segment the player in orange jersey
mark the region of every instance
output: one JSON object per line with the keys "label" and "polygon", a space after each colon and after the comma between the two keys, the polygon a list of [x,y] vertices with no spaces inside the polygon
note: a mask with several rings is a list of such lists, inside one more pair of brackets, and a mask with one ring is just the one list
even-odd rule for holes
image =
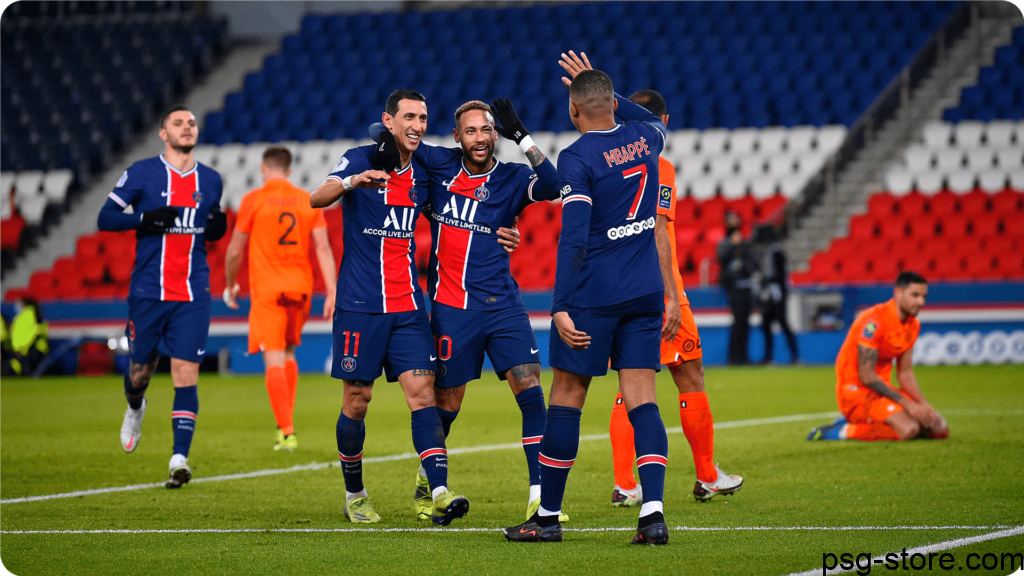
{"label": "player in orange jersey", "polygon": [[[680,417],[684,433],[691,447],[697,475],[693,494],[698,501],[706,501],[719,494],[730,494],[739,490],[743,483],[742,477],[723,473],[713,461],[713,420],[704,388],[701,342],[677,264],[675,226],[669,222],[675,219],[676,201],[675,168],[663,156],[659,160],[659,194],[656,227],[667,228],[674,281],[679,298],[681,319],[678,332],[671,340],[661,342],[661,363],[667,366],[679,391]],[[611,416],[610,429],[616,485],[613,490],[612,504],[616,506],[634,506],[642,503],[642,494],[633,473],[635,455],[633,431],[620,393],[616,397]],[[632,95],[629,99],[659,116],[666,125],[668,121],[667,105],[662,96],[654,90],[642,90]]]}
{"label": "player in orange jersey", "polygon": [[[916,438],[944,439],[949,436],[947,421],[927,402],[919,388],[913,373],[912,351],[920,329],[920,323],[916,317],[925,303],[928,290],[926,280],[914,271],[904,271],[897,276],[892,300],[872,307],[859,314],[849,330],[836,361],[836,394],[840,411],[844,416],[831,424],[814,428],[807,440],[904,440]],[[898,388],[891,385],[890,380],[894,359]]]}
{"label": "player in orange jersey", "polygon": [[272,409],[279,429],[274,449],[293,451],[298,447],[292,419],[298,375],[295,347],[301,344],[301,332],[310,312],[313,287],[313,274],[308,254],[311,237],[327,292],[323,313],[325,320],[333,316],[335,302],[337,269],[329,243],[325,219],[321,210],[310,207],[310,194],[288,182],[292,154],[284,147],[270,147],[265,151],[260,169],[264,185],[243,196],[235,229],[226,256],[226,287],[223,300],[232,309],[239,308],[236,299],[241,289],[236,280],[245,244],[249,239],[249,260],[251,300],[249,342],[249,353],[262,352],[266,370],[266,384]]}

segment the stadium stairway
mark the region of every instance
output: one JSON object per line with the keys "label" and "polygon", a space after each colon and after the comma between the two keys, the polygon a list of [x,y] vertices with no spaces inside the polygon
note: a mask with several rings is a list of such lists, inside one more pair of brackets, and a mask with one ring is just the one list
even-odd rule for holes
{"label": "stadium stairway", "polygon": [[826,185],[823,195],[784,243],[796,271],[806,270],[810,256],[816,251],[828,247],[833,238],[847,234],[851,216],[864,210],[870,193],[881,188],[883,175],[894,158],[899,158],[903,150],[920,132],[927,122],[941,119],[944,110],[958,99],[962,88],[977,81],[979,69],[991,63],[997,48],[1011,40],[1013,27],[1020,22],[1020,14],[1010,7],[1016,14],[1012,17],[1000,12],[982,12],[966,31],[948,50],[945,58],[937,62],[918,86],[910,91],[907,98],[889,121],[874,130],[873,140],[867,141],[850,162],[834,175],[833,185]]}
{"label": "stadium stairway", "polygon": [[[15,266],[4,278],[4,289],[28,285],[34,271],[50,269],[60,257],[75,254],[78,237],[95,232],[97,215],[108,195],[125,169],[136,161],[162,153],[164,145],[157,135],[158,127],[156,123],[119,157],[110,163],[110,167],[94,179],[90,187],[76,197],[69,213],[41,239],[35,247],[28,249],[23,257],[18,259]],[[207,113],[222,106],[225,95],[240,88],[247,73],[260,68],[266,56],[280,48],[279,42],[247,45],[233,48],[202,82],[192,89],[183,101],[201,120]]]}

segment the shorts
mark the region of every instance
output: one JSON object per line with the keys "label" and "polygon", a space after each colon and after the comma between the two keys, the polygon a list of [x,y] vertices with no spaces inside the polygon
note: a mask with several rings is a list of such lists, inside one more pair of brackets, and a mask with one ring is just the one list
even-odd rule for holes
{"label": "shorts", "polygon": [[[573,349],[563,342],[552,320],[550,336],[549,360],[552,367],[576,374],[588,376],[601,376],[606,374],[610,364],[612,369],[652,369],[660,372],[661,365],[659,352],[664,309],[663,304],[663,294],[659,292],[651,297],[644,297],[625,303],[617,308],[623,311],[623,315],[613,315],[599,309],[572,309],[567,311],[577,330],[584,332],[592,338],[588,348],[581,350]],[[650,301],[660,305],[661,309],[657,311],[632,311],[649,306]]]}
{"label": "shorts", "polygon": [[436,354],[426,312],[422,310],[393,313],[363,313],[336,309],[333,322],[333,355],[331,376],[337,379],[373,382],[384,372],[389,382],[396,382],[399,375],[409,370],[422,369],[433,371],[437,369]]}
{"label": "shorts", "polygon": [[689,304],[685,304],[681,307],[681,322],[679,330],[675,338],[668,342],[661,341],[661,363],[668,366],[672,366],[685,362],[702,358],[701,342],[693,314]]}
{"label": "shorts", "polygon": [[464,310],[434,302],[431,313],[431,326],[437,347],[438,369],[435,385],[444,388],[457,387],[480,378],[485,352],[489,357],[495,372],[501,380],[509,369],[522,364],[540,363],[539,349],[525,308],[521,306],[495,310]]}
{"label": "shorts", "polygon": [[839,409],[849,423],[884,423],[886,419],[895,414],[905,410],[902,406],[866,387],[858,384],[841,384],[837,389],[837,399]]}
{"label": "shorts", "polygon": [[250,355],[262,351],[284,351],[289,346],[297,346],[301,344],[301,331],[309,315],[312,295],[301,293],[278,293],[269,297],[256,298],[252,300],[249,318],[249,333],[248,342]]}
{"label": "shorts", "polygon": [[127,300],[129,308],[129,318],[125,332],[128,339],[131,362],[139,364],[147,364],[157,359],[160,353],[175,359],[200,363],[205,355],[211,315],[211,304],[209,300],[195,301],[164,301],[139,297],[130,295]]}

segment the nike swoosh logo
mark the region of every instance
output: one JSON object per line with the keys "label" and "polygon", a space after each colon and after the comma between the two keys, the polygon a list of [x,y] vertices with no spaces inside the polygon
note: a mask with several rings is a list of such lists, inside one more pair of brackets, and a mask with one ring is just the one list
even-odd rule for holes
{"label": "nike swoosh logo", "polygon": [[539,352],[539,349],[533,348],[531,348],[530,352],[531,354],[535,354]]}
{"label": "nike swoosh logo", "polygon": [[430,356],[430,361],[436,361],[436,356]]}
{"label": "nike swoosh logo", "polygon": [[167,197],[170,195],[168,191],[164,190],[166,191],[162,191],[161,194],[162,197]]}
{"label": "nike swoosh logo", "polygon": [[528,531],[524,529],[520,529],[520,534],[529,534],[533,536],[536,536],[536,532],[532,530]]}
{"label": "nike swoosh logo", "polygon": [[196,351],[198,355],[203,355],[205,353],[205,349],[200,349]]}
{"label": "nike swoosh logo", "polygon": [[453,183],[453,180],[442,181],[442,185],[446,187],[450,187]]}

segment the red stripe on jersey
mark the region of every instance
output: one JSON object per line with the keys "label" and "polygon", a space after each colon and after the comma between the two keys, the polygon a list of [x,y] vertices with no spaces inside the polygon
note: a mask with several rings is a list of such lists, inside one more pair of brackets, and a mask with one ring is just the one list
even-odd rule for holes
{"label": "red stripe on jersey", "polygon": [[390,313],[403,312],[417,309],[414,294],[411,269],[412,262],[411,251],[411,239],[383,238],[381,242],[381,266],[384,300],[384,313]]}
{"label": "red stripe on jersey", "polygon": [[433,449],[429,449],[419,454],[420,460],[433,456],[443,456],[447,454],[446,449],[442,448],[435,448]]}
{"label": "red stripe on jersey", "polygon": [[194,170],[186,176],[181,176],[173,170],[166,168],[170,176],[169,183],[170,189],[168,205],[180,207],[196,208],[200,204],[195,200],[200,197],[195,194],[198,186],[198,172]]}
{"label": "red stripe on jersey", "polygon": [[192,296],[190,292],[189,281],[193,243],[195,237],[191,234],[164,234],[162,245],[163,253],[161,263],[161,277],[162,299],[166,301],[192,301]]}
{"label": "red stripe on jersey", "polygon": [[448,190],[453,193],[469,198],[477,200],[482,200],[482,198],[477,198],[476,190],[480,187],[485,185],[489,181],[490,173],[483,175],[472,176],[461,168],[459,173],[448,186]]}
{"label": "red stripe on jersey", "polygon": [[574,460],[560,460],[547,457],[543,454],[539,454],[538,457],[540,464],[552,467],[566,469],[571,468],[574,463]]}
{"label": "red stripe on jersey", "polygon": [[411,165],[403,171],[393,171],[388,174],[392,177],[387,181],[387,188],[382,193],[384,196],[384,203],[391,206],[401,206],[414,207],[416,203],[409,193],[415,182]]}
{"label": "red stripe on jersey", "polygon": [[525,445],[536,444],[541,442],[543,436],[536,436],[532,437],[526,437],[522,438],[522,444]]}
{"label": "red stripe on jersey", "polygon": [[339,457],[341,461],[346,462],[355,462],[360,461],[363,455],[363,452],[361,452],[357,455],[353,456],[347,456],[339,452]]}
{"label": "red stripe on jersey", "polygon": [[472,231],[449,226],[442,224],[438,227],[439,235],[437,249],[437,280],[435,300],[449,306],[464,309],[467,304],[467,293],[465,287],[465,277],[467,261],[472,239]]}
{"label": "red stripe on jersey", "polygon": [[647,464],[659,464],[663,466],[667,466],[667,458],[663,456],[659,455],[645,455],[637,458],[636,462],[638,467]]}

